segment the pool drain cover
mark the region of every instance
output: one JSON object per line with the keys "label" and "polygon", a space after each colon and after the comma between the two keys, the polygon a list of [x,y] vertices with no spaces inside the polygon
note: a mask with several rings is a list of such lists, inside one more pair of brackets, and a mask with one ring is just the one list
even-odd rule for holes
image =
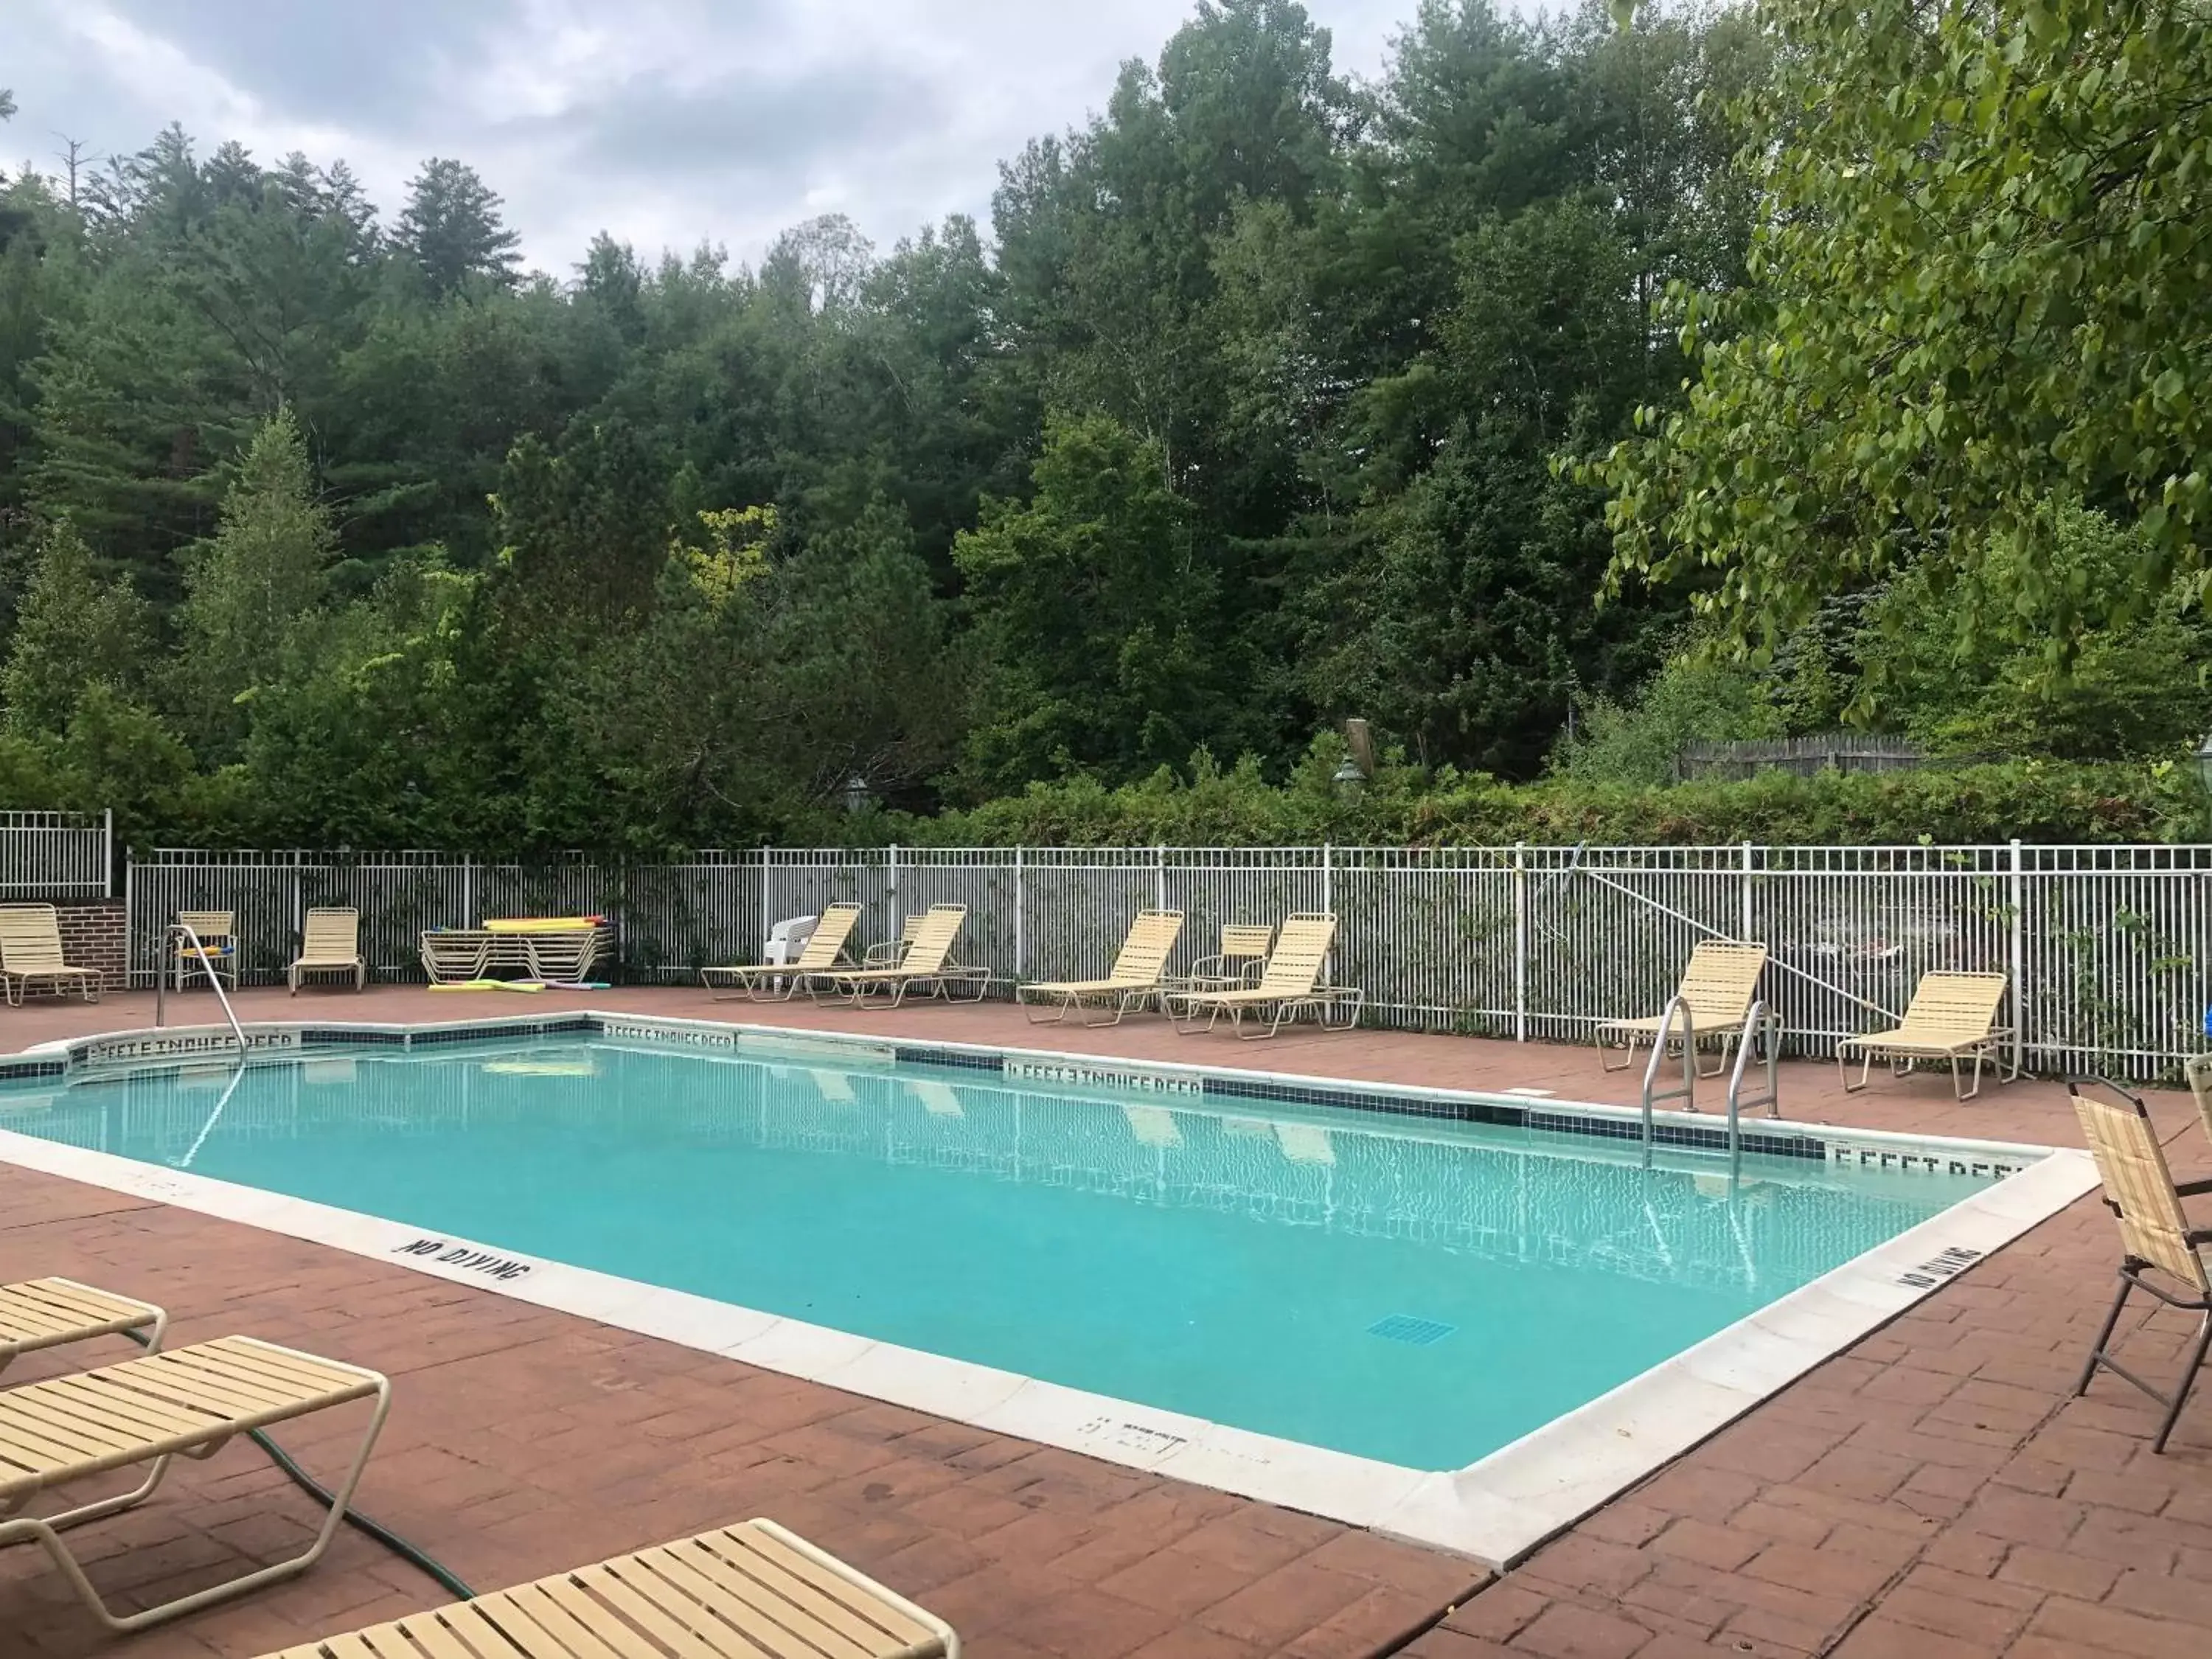
{"label": "pool drain cover", "polygon": [[1453,1334],[1457,1327],[1443,1322],[1403,1315],[1395,1315],[1383,1318],[1368,1328],[1369,1334],[1389,1340],[1415,1346],[1431,1346]]}

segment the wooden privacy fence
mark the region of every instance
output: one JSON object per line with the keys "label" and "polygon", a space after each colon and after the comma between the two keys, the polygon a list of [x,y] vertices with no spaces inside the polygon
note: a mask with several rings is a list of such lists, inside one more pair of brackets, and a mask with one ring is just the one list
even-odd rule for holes
{"label": "wooden privacy fence", "polygon": [[1332,909],[1340,916],[1333,977],[1365,988],[1372,1024],[1533,1039],[1581,1039],[1597,1019],[1660,1008],[1696,940],[1711,936],[1761,939],[1772,951],[1764,989],[1798,1053],[1829,1054],[1838,1038],[1894,1022],[1925,970],[2007,971],[2021,1059],[2039,1070],[2097,1069],[2134,1079],[2163,1075],[2199,1048],[2212,975],[2212,847],[2011,845],[1951,847],[1021,848],[771,849],[698,853],[682,861],[625,864],[578,857],[510,864],[442,854],[155,851],[131,857],[126,882],[134,982],[150,983],[164,924],[180,908],[237,911],[245,982],[276,981],[309,906],[343,903],[362,911],[364,945],[378,978],[419,980],[416,934],[499,915],[603,913],[613,919],[617,974],[629,981],[688,981],[701,963],[757,961],[769,923],[846,899],[863,905],[862,942],[891,937],[908,912],[945,901],[969,907],[959,955],[991,969],[1003,990],[1018,979],[1080,977],[1103,970],[1138,908],[1177,907],[1188,915],[1177,963],[1210,951],[1223,923],[1274,921],[1296,909]]}

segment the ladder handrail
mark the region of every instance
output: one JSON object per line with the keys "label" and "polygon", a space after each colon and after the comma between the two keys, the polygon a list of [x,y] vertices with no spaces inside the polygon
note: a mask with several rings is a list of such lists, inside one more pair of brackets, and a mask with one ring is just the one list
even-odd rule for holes
{"label": "ladder handrail", "polygon": [[[1767,1106],[1771,1117],[1778,1117],[1778,1021],[1769,1013],[1763,1000],[1754,1000],[1748,1012],[1738,1042],[1727,1091],[1729,1148],[1732,1160],[1741,1154],[1740,1111],[1744,1104]],[[1746,1073],[1754,1042],[1764,1037],[1765,1080],[1764,1092],[1746,1101],[1742,1091]]]}
{"label": "ladder handrail", "polygon": [[155,1024],[158,1029],[165,1023],[165,1004],[167,987],[173,957],[170,947],[176,943],[189,942],[220,1002],[235,1037],[241,1060],[247,1052],[247,1043],[232,1004],[222,987],[204,944],[191,925],[179,921],[170,924],[164,929],[161,960],[157,968]]}
{"label": "ladder handrail", "polygon": [[[1658,1103],[1682,1099],[1693,1112],[1696,1071],[1694,1016],[1686,998],[1678,993],[1667,1006],[1655,1036],[1642,1086],[1642,1129],[1645,1161],[1650,1162],[1655,1139],[1655,1107]],[[1674,1030],[1678,1010],[1680,1013],[1683,1080],[1680,1088],[1662,1091],[1656,1087],[1670,1033]]]}

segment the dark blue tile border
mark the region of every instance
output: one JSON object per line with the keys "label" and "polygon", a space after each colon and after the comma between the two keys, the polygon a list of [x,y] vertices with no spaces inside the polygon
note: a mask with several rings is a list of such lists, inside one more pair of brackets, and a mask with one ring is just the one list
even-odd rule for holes
{"label": "dark blue tile border", "polygon": [[[894,1044],[894,1059],[896,1063],[920,1064],[960,1067],[998,1073],[1004,1070],[1005,1056],[999,1054],[980,1054],[958,1051]],[[1111,1063],[1101,1060],[1101,1066]]]}
{"label": "dark blue tile border", "polygon": [[56,1059],[0,1064],[0,1080],[42,1078],[64,1075],[68,1069],[66,1060]]}

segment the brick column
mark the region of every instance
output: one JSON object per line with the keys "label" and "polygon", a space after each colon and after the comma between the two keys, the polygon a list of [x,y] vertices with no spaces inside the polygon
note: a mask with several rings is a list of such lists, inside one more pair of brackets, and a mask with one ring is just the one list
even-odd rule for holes
{"label": "brick column", "polygon": [[57,903],[57,909],[64,961],[70,965],[95,969],[102,975],[104,989],[114,993],[127,988],[127,948],[125,906],[121,899]]}

